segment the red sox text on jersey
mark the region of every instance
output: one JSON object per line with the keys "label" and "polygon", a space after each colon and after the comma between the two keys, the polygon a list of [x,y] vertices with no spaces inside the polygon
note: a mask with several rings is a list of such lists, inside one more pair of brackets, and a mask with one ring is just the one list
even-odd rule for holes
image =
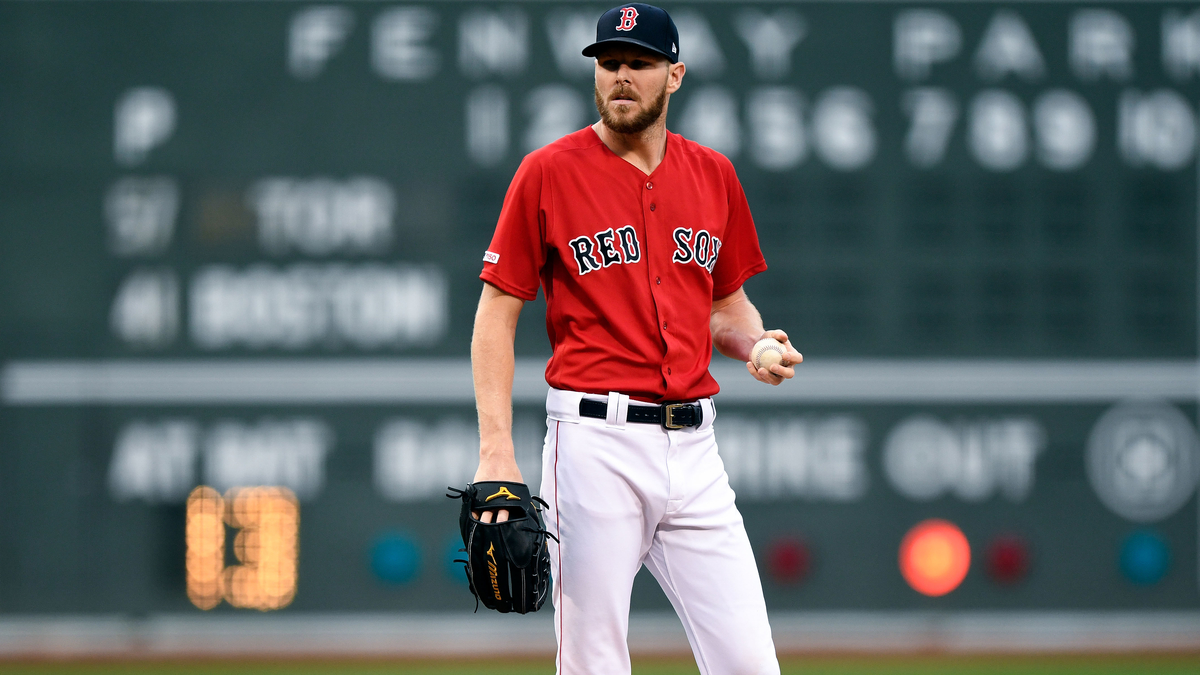
{"label": "red sox text on jersey", "polygon": [[[611,228],[593,235],[576,237],[569,242],[580,275],[615,264],[631,264],[641,261],[641,249],[635,228],[630,224],[616,230]],[[697,232],[694,237],[691,228],[678,227],[672,233],[677,248],[672,258],[673,262],[686,264],[692,261],[712,273],[721,245],[721,240],[704,230]],[[485,254],[485,261],[493,262]]]}
{"label": "red sox text on jersey", "polygon": [[559,389],[597,393],[619,391],[645,401],[691,400],[715,394],[719,388],[707,371],[712,349],[709,321],[712,299],[734,293],[747,278],[766,269],[744,193],[729,161],[718,153],[670,133],[663,162],[649,177],[608,150],[591,128],[585,128],[526,156],[509,188],[480,278],[501,290],[526,300],[535,299],[539,285],[547,298],[547,329],[554,352],[546,372],[548,384]]}

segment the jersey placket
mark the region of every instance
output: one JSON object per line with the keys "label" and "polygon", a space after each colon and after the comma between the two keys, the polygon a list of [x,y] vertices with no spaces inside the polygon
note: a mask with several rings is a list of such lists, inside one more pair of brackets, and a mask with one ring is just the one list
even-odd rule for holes
{"label": "jersey placket", "polygon": [[[665,389],[670,390],[670,379],[673,375],[672,360],[672,339],[669,332],[669,317],[659,296],[662,291],[662,280],[666,270],[658,266],[668,264],[648,252],[647,259],[654,262],[649,269],[651,280],[651,293],[654,299],[658,330],[665,346],[663,362],[660,367],[660,373],[667,385]],[[656,241],[661,234],[656,216],[658,197],[662,195],[661,186],[655,186],[654,178],[657,171],[644,181],[642,188],[642,214],[648,241]],[[655,253],[670,251],[670,246],[660,248],[655,245]]]}

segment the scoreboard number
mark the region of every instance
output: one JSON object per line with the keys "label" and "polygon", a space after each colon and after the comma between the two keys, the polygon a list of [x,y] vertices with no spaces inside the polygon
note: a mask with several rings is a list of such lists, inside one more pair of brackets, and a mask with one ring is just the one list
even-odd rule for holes
{"label": "scoreboard number", "polygon": [[[299,505],[295,495],[286,488],[270,486],[230,488],[223,496],[210,486],[199,486],[192,491],[187,500],[186,539],[186,583],[188,597],[196,607],[209,611],[224,600],[234,607],[267,610],[280,609],[290,604],[295,595],[297,575]],[[226,566],[227,527],[235,531],[231,550],[239,564]]]}

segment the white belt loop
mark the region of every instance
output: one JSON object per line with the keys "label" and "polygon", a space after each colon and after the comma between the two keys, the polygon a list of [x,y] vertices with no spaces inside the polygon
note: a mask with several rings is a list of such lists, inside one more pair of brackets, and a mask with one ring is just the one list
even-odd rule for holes
{"label": "white belt loop", "polygon": [[711,428],[716,417],[716,411],[714,401],[710,398],[703,398],[698,401],[701,408],[703,417],[701,425],[697,427],[697,431],[702,431]]}
{"label": "white belt loop", "polygon": [[618,418],[622,427],[626,424],[628,417],[628,409],[630,402],[630,398],[628,395],[620,394],[618,401]]}
{"label": "white belt loop", "polygon": [[615,428],[622,429],[626,426],[629,401],[629,397],[614,391],[608,393],[608,398],[606,416],[606,426],[610,428]]}
{"label": "white belt loop", "polygon": [[575,392],[550,388],[547,397],[547,416],[554,420],[576,424],[580,422],[579,407],[583,394]]}

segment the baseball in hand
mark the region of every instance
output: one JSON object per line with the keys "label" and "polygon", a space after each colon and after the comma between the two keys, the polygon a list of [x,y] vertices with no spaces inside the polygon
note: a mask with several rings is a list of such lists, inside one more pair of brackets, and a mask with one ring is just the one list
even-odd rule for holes
{"label": "baseball in hand", "polygon": [[784,354],[786,350],[785,345],[773,338],[765,338],[755,343],[750,352],[750,361],[757,369],[767,369],[769,372],[772,365],[781,363]]}

